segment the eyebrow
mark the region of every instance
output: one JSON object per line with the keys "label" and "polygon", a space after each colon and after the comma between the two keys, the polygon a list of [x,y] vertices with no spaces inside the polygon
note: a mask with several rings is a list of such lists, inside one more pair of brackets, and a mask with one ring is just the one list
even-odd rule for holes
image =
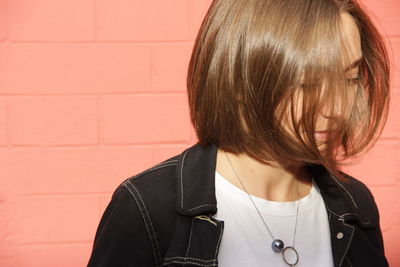
{"label": "eyebrow", "polygon": [[350,65],[345,68],[345,72],[349,72],[348,71],[353,69],[360,65],[360,64],[364,58],[362,55],[360,58],[355,61]]}

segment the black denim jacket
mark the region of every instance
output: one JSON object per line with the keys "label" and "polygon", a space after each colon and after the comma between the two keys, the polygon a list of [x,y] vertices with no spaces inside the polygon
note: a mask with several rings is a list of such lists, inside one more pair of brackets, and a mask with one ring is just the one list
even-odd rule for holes
{"label": "black denim jacket", "polygon": [[[212,217],[217,211],[215,191],[215,175],[217,148],[214,144],[204,147],[197,144],[177,155],[153,167],[123,181],[116,189],[100,221],[95,237],[92,253],[87,266],[218,266],[218,253],[225,222]],[[370,191],[363,183],[348,175],[348,183],[340,182],[321,165],[310,165],[310,170],[321,192],[328,214],[333,257],[335,266],[352,267],[383,267],[388,265],[384,252],[384,248],[380,226],[378,209]]]}

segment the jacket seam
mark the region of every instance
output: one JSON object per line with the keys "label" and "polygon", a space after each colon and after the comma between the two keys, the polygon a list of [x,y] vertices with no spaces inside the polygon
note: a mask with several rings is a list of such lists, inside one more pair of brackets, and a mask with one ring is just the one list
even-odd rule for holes
{"label": "jacket seam", "polygon": [[154,170],[160,169],[166,167],[172,166],[176,166],[176,164],[177,160],[170,160],[172,161],[163,162],[156,165],[135,175],[125,179],[121,184],[123,184],[127,182],[128,180],[141,178],[143,175],[148,173]]}
{"label": "jacket seam", "polygon": [[192,218],[191,221],[191,227],[189,237],[188,245],[185,256],[185,262],[188,255],[191,244],[191,240],[193,228],[193,222],[194,218]]}
{"label": "jacket seam", "polygon": [[164,258],[165,260],[176,259],[176,258],[181,259],[187,259],[200,261],[207,262],[213,262],[217,260],[215,259],[211,259],[209,260],[197,258],[191,257],[186,257],[177,256],[173,257],[168,257]]}
{"label": "jacket seam", "polygon": [[216,248],[214,256],[215,259],[217,259],[217,256],[219,249],[220,244],[223,231],[223,226],[221,223],[220,233]]}
{"label": "jacket seam", "polygon": [[[326,208],[328,211],[336,216],[337,216],[344,226],[347,226],[352,228],[352,232],[347,245],[345,252],[344,252],[340,262],[339,265],[340,266],[342,266],[343,262],[343,261],[346,257],[349,262],[347,254],[354,235],[355,228],[351,225],[348,224],[344,222],[344,220],[343,216],[339,215],[332,211],[327,207]],[[345,213],[344,215],[346,215]]]}
{"label": "jacket seam", "polygon": [[178,263],[186,265],[185,264],[187,263],[200,266],[217,266],[217,263],[215,263],[203,264],[191,261],[188,261],[184,260],[186,261],[172,260],[174,261],[170,261],[163,264],[164,265],[168,265],[172,263]]}
{"label": "jacket seam", "polygon": [[188,151],[189,150],[186,150],[183,155],[182,160],[180,173],[181,189],[181,207],[183,210],[183,166],[186,155]]}
{"label": "jacket seam", "polygon": [[352,265],[348,257],[346,257],[347,261],[349,265],[349,267],[352,267]]}
{"label": "jacket seam", "polygon": [[330,175],[343,190],[345,190],[345,191],[350,197],[352,201],[352,202],[357,209],[358,209],[358,207],[354,200],[353,196],[349,193],[349,191],[345,188],[343,184],[338,181],[337,178],[332,175]]}
{"label": "jacket seam", "polygon": [[[148,235],[152,248],[153,256],[156,266],[158,266],[158,261],[161,257],[158,243],[156,234],[155,233],[153,225],[149,214],[144,202],[140,194],[134,185],[128,180],[124,185],[130,193],[134,198],[138,206],[145,224]],[[126,185],[129,184],[135,190],[139,197],[141,201],[141,204],[137,199],[137,198],[130,188]],[[150,222],[150,226],[149,228],[149,224],[147,223],[147,219]],[[145,211],[145,215],[143,212],[143,207]],[[154,240],[153,241],[152,235],[153,234],[154,238]],[[152,234],[150,231],[151,226],[151,228]],[[155,245],[154,243],[155,240]]]}
{"label": "jacket seam", "polygon": [[352,226],[344,222],[344,220],[341,220],[343,225],[347,226],[352,228],[352,232],[347,246],[343,256],[340,262],[339,266],[341,266],[345,257],[347,257],[348,250],[349,250],[352,239],[353,238],[355,229],[354,226]]}
{"label": "jacket seam", "polygon": [[[349,196],[354,206],[358,209],[359,209],[353,197],[343,184],[334,176],[331,173],[330,175],[336,182]],[[359,218],[359,214],[355,213],[346,213],[340,216],[343,216],[341,217],[348,215],[357,215]],[[367,222],[359,221],[363,224],[370,224],[370,222],[369,220],[365,221]]]}
{"label": "jacket seam", "polygon": [[[325,205],[326,209],[331,213],[342,219],[344,219],[344,216],[351,215],[355,215],[359,216],[358,215],[357,213],[345,213],[341,215],[338,214],[329,209],[327,205]],[[369,221],[365,222],[359,221],[363,224],[366,224],[367,225],[371,223]]]}
{"label": "jacket seam", "polygon": [[215,207],[217,205],[211,204],[203,204],[189,209],[187,210],[192,210],[200,208],[206,206],[211,206]]}

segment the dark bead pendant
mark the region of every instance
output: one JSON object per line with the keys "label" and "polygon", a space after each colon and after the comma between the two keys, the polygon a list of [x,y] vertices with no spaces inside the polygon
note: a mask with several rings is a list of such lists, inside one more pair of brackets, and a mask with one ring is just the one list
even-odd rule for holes
{"label": "dark bead pendant", "polygon": [[272,245],[272,249],[276,252],[281,252],[283,250],[284,246],[284,245],[283,241],[279,239],[275,239],[274,241],[273,239]]}

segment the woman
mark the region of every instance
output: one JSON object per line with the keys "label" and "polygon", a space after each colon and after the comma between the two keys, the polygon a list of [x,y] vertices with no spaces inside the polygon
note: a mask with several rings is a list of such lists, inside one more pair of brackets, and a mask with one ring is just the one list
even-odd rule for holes
{"label": "woman", "polygon": [[370,149],[379,136],[386,120],[389,100],[389,68],[386,50],[380,35],[360,6],[353,0],[214,0],[205,18],[195,43],[188,71],[188,92],[191,117],[199,142],[181,153],[153,167],[127,179],[116,189],[98,227],[89,266],[301,266],[311,267],[346,266],[389,266],[385,256],[377,206],[369,189],[360,181],[339,170],[340,165]]}

